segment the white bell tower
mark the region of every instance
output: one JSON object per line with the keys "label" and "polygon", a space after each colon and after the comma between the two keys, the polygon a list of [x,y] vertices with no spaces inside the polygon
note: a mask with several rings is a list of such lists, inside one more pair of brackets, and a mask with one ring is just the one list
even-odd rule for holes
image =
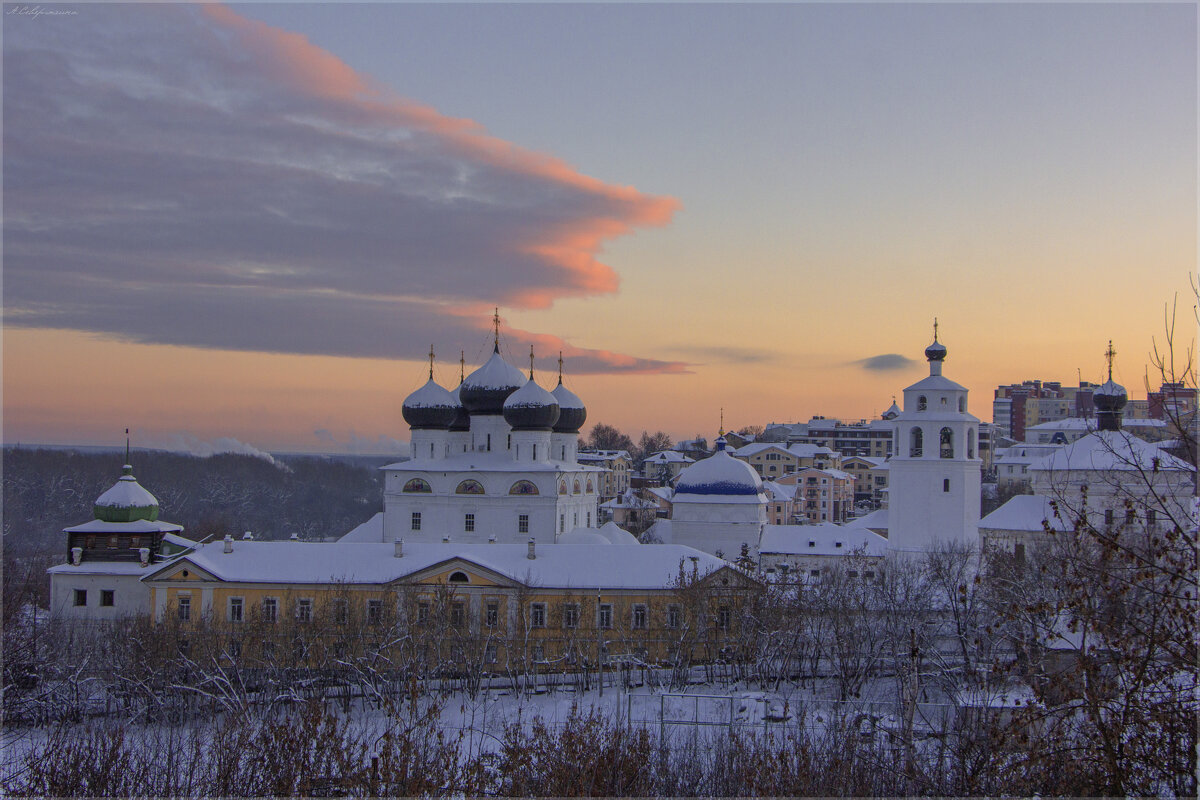
{"label": "white bell tower", "polygon": [[978,418],[968,413],[968,389],[942,375],[942,366],[948,351],[937,339],[937,324],[934,320],[934,343],[924,350],[930,366],[929,376],[903,390],[903,410],[893,421],[893,456],[889,463],[888,550],[898,552],[926,552],[943,542],[977,548],[980,513],[981,462],[978,451]]}

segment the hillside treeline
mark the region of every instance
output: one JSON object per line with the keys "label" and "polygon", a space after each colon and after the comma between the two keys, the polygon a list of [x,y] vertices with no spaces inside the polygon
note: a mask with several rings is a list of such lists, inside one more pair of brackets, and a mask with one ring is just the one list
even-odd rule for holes
{"label": "hillside treeline", "polygon": [[[237,454],[221,454],[205,457],[159,451],[138,451],[133,454],[134,476],[160,501],[160,519],[182,525],[189,539],[253,531],[257,538],[280,539],[295,533],[305,540],[341,535],[382,509],[382,477],[374,467],[318,457],[292,457],[272,463],[262,458]],[[32,555],[65,549],[62,529],[92,519],[94,500],[120,477],[124,453],[84,453],[68,450],[7,448],[3,454],[3,529],[5,548],[12,554]]]}

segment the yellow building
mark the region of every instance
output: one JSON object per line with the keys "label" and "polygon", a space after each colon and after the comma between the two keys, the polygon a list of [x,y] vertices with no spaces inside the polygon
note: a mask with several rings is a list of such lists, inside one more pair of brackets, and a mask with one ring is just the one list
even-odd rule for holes
{"label": "yellow building", "polygon": [[424,543],[373,544],[226,541],[200,546],[144,578],[156,622],[178,627],[181,646],[218,648],[225,659],[290,660],[293,667],[312,667],[370,654],[386,663],[455,671],[471,667],[498,673],[513,669],[570,670],[613,661],[655,664],[703,661],[730,655],[740,638],[742,614],[762,585],[721,559],[683,545],[543,545]]}

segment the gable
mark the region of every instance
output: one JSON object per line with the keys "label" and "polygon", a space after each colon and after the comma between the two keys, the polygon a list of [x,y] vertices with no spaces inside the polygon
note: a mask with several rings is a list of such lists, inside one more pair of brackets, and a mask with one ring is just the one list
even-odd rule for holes
{"label": "gable", "polygon": [[166,581],[179,582],[192,582],[221,581],[221,579],[210,572],[200,568],[188,558],[184,557],[169,564],[142,578],[144,582]]}
{"label": "gable", "polygon": [[[461,557],[454,557],[401,577],[392,583],[420,584],[425,585],[480,586],[514,588],[521,586],[520,583],[499,572],[483,566]],[[463,573],[469,579],[465,582],[450,582],[450,577],[456,573]]]}

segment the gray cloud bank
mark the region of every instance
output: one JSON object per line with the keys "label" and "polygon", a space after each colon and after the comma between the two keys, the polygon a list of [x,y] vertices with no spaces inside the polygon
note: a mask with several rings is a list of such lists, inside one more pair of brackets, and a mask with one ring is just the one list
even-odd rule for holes
{"label": "gray cloud bank", "polygon": [[[302,38],[241,17],[220,6],[92,4],[70,20],[8,19],[4,39],[4,174],[5,320],[7,325],[84,330],[133,341],[238,350],[419,359],[433,340],[445,351],[476,343],[494,305],[540,309],[563,297],[616,291],[617,275],[595,258],[604,242],[640,226],[666,224],[677,203],[596,181],[551,158],[494,139],[469,120],[454,120],[383,90]],[[575,372],[682,372],[686,365],[580,348],[544,335],[512,330],[511,340],[563,350]]]}

